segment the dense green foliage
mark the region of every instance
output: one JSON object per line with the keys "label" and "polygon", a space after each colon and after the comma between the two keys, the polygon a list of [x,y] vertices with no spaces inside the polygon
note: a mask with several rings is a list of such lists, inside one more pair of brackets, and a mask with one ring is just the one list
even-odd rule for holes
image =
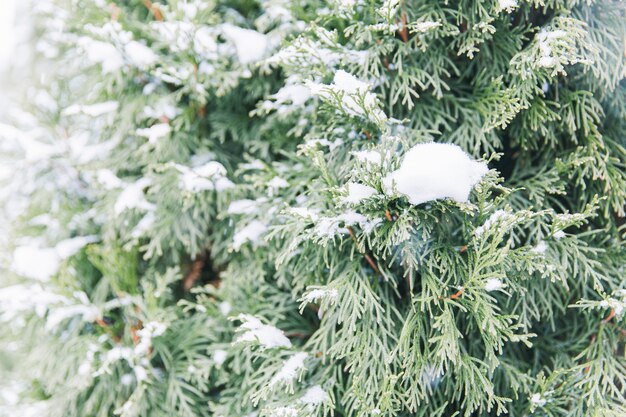
{"label": "dense green foliage", "polygon": [[[626,4],[620,1],[532,0],[363,1],[269,0],[168,0],[162,4],[139,1],[56,0],[39,3],[35,13],[38,80],[27,92],[25,105],[8,113],[0,132],[6,218],[11,224],[11,238],[4,243],[0,313],[4,389],[19,392],[20,399],[0,407],[0,414],[74,417],[317,416],[483,416],[618,417],[626,415],[626,297],[624,229],[626,194]],[[455,144],[467,154],[446,160],[410,159],[411,152],[458,148],[418,146],[432,141]],[[413,195],[402,181],[430,166],[435,196]],[[471,192],[470,199],[454,194],[466,181]],[[447,186],[453,194],[436,194]]]}

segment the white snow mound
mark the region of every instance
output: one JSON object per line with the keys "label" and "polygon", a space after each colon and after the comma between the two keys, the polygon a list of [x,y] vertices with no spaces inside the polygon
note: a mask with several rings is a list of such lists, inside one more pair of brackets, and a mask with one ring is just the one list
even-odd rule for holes
{"label": "white snow mound", "polygon": [[488,171],[487,163],[474,161],[458,146],[451,144],[443,144],[431,142],[415,145],[405,155],[399,168],[386,176],[383,180],[386,195],[394,195],[394,186],[397,193],[406,196],[411,204],[415,205],[434,200],[449,198],[458,202],[467,202],[472,189]]}

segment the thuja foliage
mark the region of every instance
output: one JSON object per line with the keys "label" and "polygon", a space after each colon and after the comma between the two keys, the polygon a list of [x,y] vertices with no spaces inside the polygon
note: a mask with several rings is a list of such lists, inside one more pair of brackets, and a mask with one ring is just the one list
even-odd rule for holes
{"label": "thuja foliage", "polygon": [[33,66],[41,73],[26,92],[24,105],[12,108],[1,127],[5,187],[2,196],[12,233],[5,243],[3,287],[0,291],[5,400],[0,414],[74,417],[243,416],[543,416],[626,416],[624,223],[626,194],[625,3],[618,1],[534,0],[361,1],[271,0],[120,1],[60,0],[36,3]]}

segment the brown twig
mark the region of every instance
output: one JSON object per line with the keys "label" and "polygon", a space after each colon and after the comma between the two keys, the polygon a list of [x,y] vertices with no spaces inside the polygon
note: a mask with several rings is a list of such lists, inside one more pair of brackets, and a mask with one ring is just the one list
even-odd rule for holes
{"label": "brown twig", "polygon": [[111,3],[109,7],[111,11],[111,19],[115,21],[117,21],[122,12],[121,8],[116,5],[115,3]]}
{"label": "brown twig", "polygon": [[404,3],[402,7],[401,21],[401,25],[398,31],[401,38],[404,43],[408,43],[408,39],[407,20],[406,12],[404,8]]}
{"label": "brown twig", "polygon": [[151,0],[144,0],[144,4],[147,9],[154,15],[155,20],[159,21],[163,21],[163,16],[161,11],[159,7],[158,6],[153,4]]}
{"label": "brown twig", "polygon": [[359,247],[358,241],[354,232],[352,228],[351,227],[347,227],[347,229],[357,248],[361,254],[365,259],[370,266],[377,274],[381,274],[380,270],[375,262],[366,252],[361,250]]}
{"label": "brown twig", "polygon": [[206,254],[201,254],[192,263],[190,271],[188,272],[183,281],[183,287],[185,291],[189,291],[197,281],[201,277],[202,271],[206,262]]}
{"label": "brown twig", "polygon": [[615,309],[612,309],[608,316],[604,319],[602,321],[603,324],[607,324],[610,320],[616,316],[616,314]]}
{"label": "brown twig", "polygon": [[131,326],[130,331],[132,340],[133,340],[134,345],[137,345],[139,343],[140,339],[139,334],[138,336],[138,331],[142,329],[143,325],[141,320],[138,320],[135,325]]}
{"label": "brown twig", "polygon": [[285,333],[285,336],[290,337],[300,338],[302,339],[307,338],[311,336],[311,334],[299,332],[292,332],[288,333]]}
{"label": "brown twig", "polygon": [[[450,299],[455,300],[461,297],[465,291],[465,287],[461,287],[457,292],[453,294],[448,297]],[[438,300],[442,300],[444,298],[440,296]]]}
{"label": "brown twig", "polygon": [[454,300],[460,298],[463,294],[465,292],[465,288],[463,287],[461,287],[459,291],[454,294],[450,296],[451,297],[449,298]]}
{"label": "brown twig", "polygon": [[393,220],[393,219],[389,210],[390,209],[386,209],[385,212],[385,216],[388,221],[392,222]]}

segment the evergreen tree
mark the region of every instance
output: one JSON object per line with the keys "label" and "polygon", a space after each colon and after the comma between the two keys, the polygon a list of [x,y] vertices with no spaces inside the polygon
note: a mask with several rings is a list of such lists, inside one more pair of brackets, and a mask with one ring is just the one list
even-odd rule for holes
{"label": "evergreen tree", "polygon": [[45,0],[35,3],[34,76],[22,105],[10,108],[0,127],[4,215],[11,227],[2,244],[3,281],[0,298],[3,416],[122,417],[479,416],[620,417],[626,415],[626,288],[625,273],[626,134],[626,6],[622,1],[534,0],[382,0],[170,0],[166,1]]}

